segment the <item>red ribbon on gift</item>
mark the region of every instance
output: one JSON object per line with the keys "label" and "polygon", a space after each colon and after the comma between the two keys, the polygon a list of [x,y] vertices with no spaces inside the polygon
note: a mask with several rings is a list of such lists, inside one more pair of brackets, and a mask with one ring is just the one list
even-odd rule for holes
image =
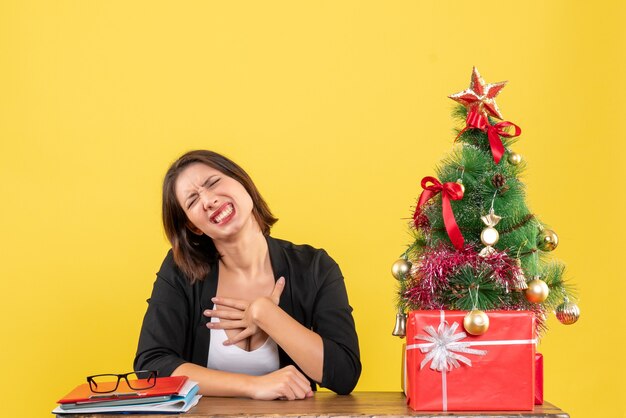
{"label": "red ribbon on gift", "polygon": [[450,200],[461,200],[463,197],[463,191],[460,184],[453,182],[449,182],[442,184],[438,179],[428,176],[422,179],[421,184],[422,188],[424,189],[419,198],[417,206],[414,213],[414,221],[420,215],[422,206],[429,200],[441,192],[442,196],[442,213],[446,230],[454,246],[458,249],[462,249],[464,244],[464,239],[456,222],[452,209]]}
{"label": "red ribbon on gift", "polygon": [[[506,138],[516,137],[521,134],[521,128],[511,122],[500,122],[494,125],[490,125],[487,118],[483,115],[473,110],[468,113],[466,120],[466,127],[458,134],[457,139],[468,129],[473,128],[479,129],[487,133],[491,150],[495,163],[498,164],[504,154],[505,150],[502,141],[500,137],[508,137]],[[514,127],[514,133],[510,133],[504,129],[509,127]]]}

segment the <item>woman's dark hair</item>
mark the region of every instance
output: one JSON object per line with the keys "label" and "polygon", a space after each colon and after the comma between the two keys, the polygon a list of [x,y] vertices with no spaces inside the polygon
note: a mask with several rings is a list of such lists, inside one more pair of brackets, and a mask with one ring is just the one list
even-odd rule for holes
{"label": "woman's dark hair", "polygon": [[204,164],[221,172],[242,184],[252,199],[253,205],[252,213],[264,235],[269,235],[271,228],[277,220],[272,213],[248,174],[238,165],[223,155],[207,150],[195,150],[186,153],[171,165],[165,176],[163,186],[162,215],[163,223],[166,235],[172,246],[174,260],[176,264],[192,283],[205,278],[210,270],[210,265],[218,260],[220,256],[211,238],[205,235],[197,235],[188,228],[188,218],[177,200],[175,187],[177,179],[180,173],[191,164],[198,163]]}

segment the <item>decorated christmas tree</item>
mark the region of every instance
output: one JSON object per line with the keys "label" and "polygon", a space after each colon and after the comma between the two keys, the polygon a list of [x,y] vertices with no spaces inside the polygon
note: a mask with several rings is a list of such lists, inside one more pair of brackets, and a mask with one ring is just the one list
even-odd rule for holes
{"label": "decorated christmas tree", "polygon": [[507,82],[486,84],[474,67],[469,88],[449,97],[460,104],[454,111],[454,116],[464,124],[456,136],[454,149],[437,167],[435,176],[424,177],[421,182],[423,190],[417,202],[410,226],[413,239],[405,252],[392,266],[392,273],[399,283],[398,312],[394,335],[404,336],[405,313],[411,310],[469,310],[464,322],[465,331],[474,335],[481,335],[489,328],[488,310],[528,310],[534,312],[538,328],[541,332],[546,330],[546,315],[553,310],[561,323],[572,324],[578,319],[579,311],[570,288],[564,280],[564,265],[548,256],[558,245],[558,236],[530,210],[525,201],[525,189],[520,177],[526,166],[521,156],[510,148],[520,136],[522,129],[513,123],[504,121],[495,99]]}

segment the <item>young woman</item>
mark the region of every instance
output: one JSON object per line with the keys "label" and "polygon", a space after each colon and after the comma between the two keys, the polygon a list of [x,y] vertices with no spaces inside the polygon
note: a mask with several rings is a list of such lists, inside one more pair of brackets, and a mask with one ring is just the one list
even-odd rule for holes
{"label": "young woman", "polygon": [[166,234],[172,246],[158,273],[143,323],[134,365],[135,370],[157,370],[160,376],[185,375],[198,382],[201,394],[208,396],[241,396],[259,399],[301,399],[312,395],[317,383],[342,395],[351,392],[357,383],[361,370],[358,341],[342,275],[338,266],[325,251],[306,245],[297,245],[269,236],[271,227],[276,221],[248,174],[231,160],[214,152],[198,150],[186,153],[169,168],[163,184],[163,221]]}

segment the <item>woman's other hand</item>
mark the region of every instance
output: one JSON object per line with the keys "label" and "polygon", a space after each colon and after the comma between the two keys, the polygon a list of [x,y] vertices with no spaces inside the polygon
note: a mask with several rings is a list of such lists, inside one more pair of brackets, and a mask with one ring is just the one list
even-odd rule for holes
{"label": "woman's other hand", "polygon": [[306,377],[291,364],[274,372],[261,376],[256,376],[252,377],[249,393],[249,397],[254,399],[265,400],[285,399],[290,400],[303,399],[314,396],[311,388],[310,383]]}
{"label": "woman's other hand", "polygon": [[217,305],[228,307],[235,310],[205,310],[204,315],[210,317],[216,317],[220,319],[220,322],[211,322],[207,323],[207,327],[211,329],[243,329],[236,335],[226,340],[223,345],[232,345],[263,331],[258,326],[254,319],[263,305],[267,306],[270,305],[277,306],[285,286],[285,279],[281,276],[276,282],[273,290],[270,296],[258,298],[252,302],[231,298],[215,297],[211,300]]}

